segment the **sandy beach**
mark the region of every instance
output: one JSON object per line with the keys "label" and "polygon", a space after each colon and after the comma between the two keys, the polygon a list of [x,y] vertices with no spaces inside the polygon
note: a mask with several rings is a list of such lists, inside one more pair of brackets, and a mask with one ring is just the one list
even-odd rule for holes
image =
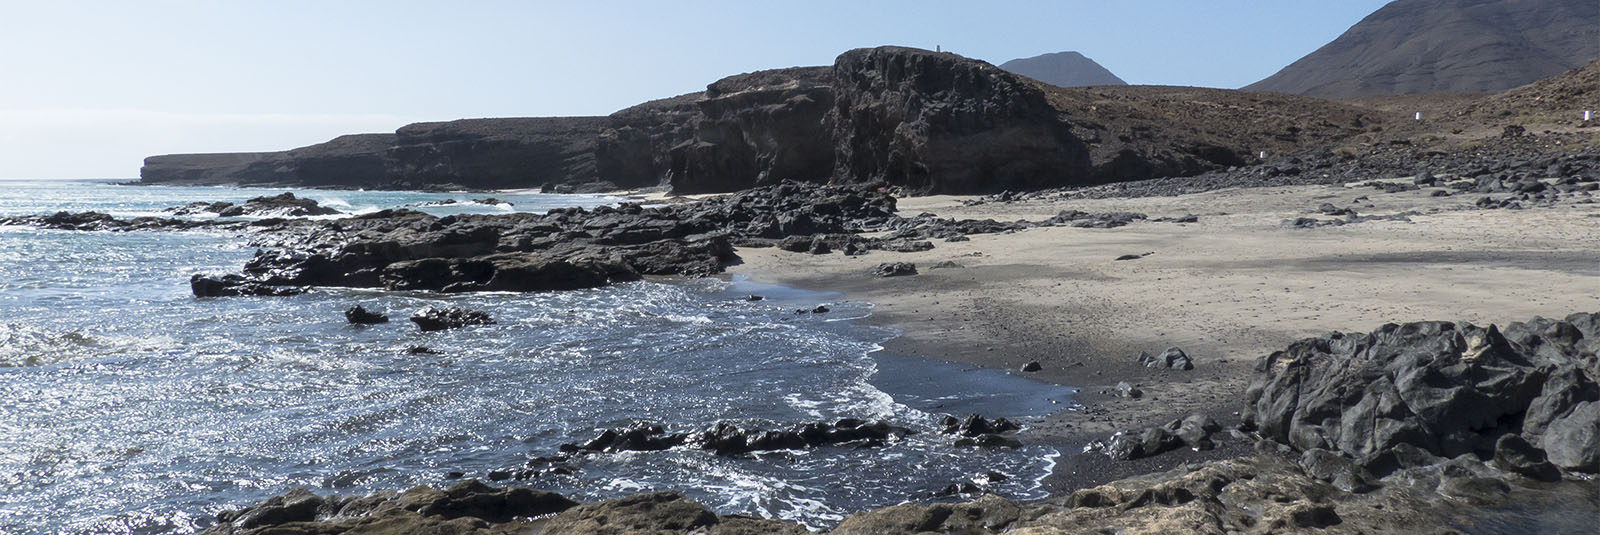
{"label": "sandy beach", "polygon": [[[1196,412],[1234,422],[1255,359],[1303,338],[1336,330],[1365,332],[1386,323],[1426,320],[1464,321],[1482,325],[1600,310],[1600,204],[1563,204],[1519,210],[1474,209],[1475,195],[1430,196],[1441,187],[1392,194],[1353,185],[1233,189],[1173,197],[963,205],[969,197],[936,196],[899,198],[899,213],[908,216],[926,212],[957,219],[1041,220],[1064,210],[1141,212],[1153,218],[1197,215],[1197,223],[1138,222],[1116,229],[1038,228],[1006,234],[972,235],[970,241],[936,242],[934,250],[912,253],[875,252],[860,256],[796,254],[775,249],[739,249],[743,261],[729,272],[762,281],[842,292],[847,299],[874,302],[873,322],[903,331],[886,349],[897,353],[1015,371],[1030,360],[1042,363],[1037,379],[1081,388],[1078,406],[1035,425],[1029,436],[1073,450],[1122,428],[1155,425]],[[1241,443],[1210,452],[1187,452],[1125,462],[1067,457],[1052,483],[1061,491],[1236,452]],[[1283,220],[1314,216],[1322,202],[1354,209],[1363,216],[1416,212],[1406,221],[1375,221],[1311,229],[1285,228]],[[1134,358],[1141,350],[1155,354],[1173,345],[1186,350],[1197,362],[1193,371],[1144,368]],[[878,263],[912,261],[920,269],[916,276],[881,278],[870,273]],[[1146,395],[1131,400],[1106,393],[1121,380],[1137,385]],[[1148,254],[1140,259],[1117,261],[1118,256]]]}

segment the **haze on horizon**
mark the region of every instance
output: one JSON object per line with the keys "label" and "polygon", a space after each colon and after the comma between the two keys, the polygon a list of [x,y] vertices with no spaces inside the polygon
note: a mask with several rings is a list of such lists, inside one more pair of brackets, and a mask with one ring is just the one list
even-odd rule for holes
{"label": "haze on horizon", "polygon": [[149,2],[28,2],[0,7],[0,74],[0,178],[132,178],[145,156],[172,153],[270,151],[309,145],[346,133],[388,132],[411,122],[477,117],[603,115],[644,101],[692,92],[723,76],[768,68],[829,64],[844,50],[890,44],[949,51],[994,63],[1065,50],[1078,50],[1130,83],[1236,88],[1262,79],[1338,36],[1388,0],[1250,2],[1159,0],[1135,3],[991,1],[979,7],[946,1],[811,2],[803,10],[789,4],[711,1],[682,4],[629,0],[605,6],[502,1],[473,2],[467,7],[424,2],[211,2],[166,0]]}

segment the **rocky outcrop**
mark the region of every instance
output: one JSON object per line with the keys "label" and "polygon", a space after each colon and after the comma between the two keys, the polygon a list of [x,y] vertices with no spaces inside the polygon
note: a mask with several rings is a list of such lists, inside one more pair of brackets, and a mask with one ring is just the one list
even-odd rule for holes
{"label": "rocky outcrop", "polygon": [[1105,86],[1112,85],[1127,85],[1127,83],[1093,60],[1074,50],[1044,54],[1028,58],[1020,58],[1007,61],[998,65],[1001,69],[1059,87]]}
{"label": "rocky outcrop", "polygon": [[1261,359],[1256,366],[1258,376],[1248,388],[1244,418],[1258,427],[1263,435],[1301,450],[1328,449],[1356,459],[1371,459],[1404,444],[1446,458],[1470,453],[1493,459],[1505,435],[1515,435],[1545,453],[1562,470],[1593,473],[1600,468],[1600,424],[1592,417],[1600,403],[1600,315],[1581,313],[1560,321],[1541,319],[1507,325],[1505,330],[1442,322],[1387,325],[1368,334],[1336,334],[1301,341]]}
{"label": "rocky outcrop", "polygon": [[733,515],[720,517],[701,505],[674,493],[650,493],[575,507],[550,519],[540,532],[543,535],[673,535],[685,533],[703,533],[707,535],[800,535],[807,532],[803,527],[792,523]]}
{"label": "rocky outcrop", "polygon": [[732,245],[770,246],[785,236],[858,232],[893,219],[893,198],[871,187],[825,187],[790,183],[696,203],[647,208],[637,204],[552,210],[545,214],[471,215],[436,217],[409,210],[387,210],[329,222],[298,221],[270,235],[277,246],[263,249],[245,265],[243,276],[216,280],[237,285],[382,287],[390,290],[469,291],[544,291],[582,289],[638,279],[642,275],[706,275],[720,272],[733,257]]}
{"label": "rocky outcrop", "polygon": [[[257,245],[264,245],[237,276],[204,278],[203,295],[278,295],[270,287],[342,286],[443,292],[576,290],[641,279],[645,275],[704,276],[721,272],[735,258],[733,247],[776,247],[815,254],[922,251],[934,248],[928,236],[952,240],[970,235],[1058,225],[1109,229],[1146,218],[1142,214],[1065,212],[1047,220],[1032,222],[957,221],[924,216],[906,219],[895,215],[895,199],[879,185],[827,186],[788,182],[692,203],[647,207],[638,204],[550,210],[547,214],[463,215],[439,217],[404,209],[382,211],[333,221],[277,220],[256,235]],[[883,236],[863,237],[861,233],[883,232]]]}
{"label": "rocky outcrop", "polygon": [[916,432],[909,429],[893,425],[884,420],[868,421],[847,418],[832,422],[807,423],[791,429],[748,429],[729,422],[719,422],[710,429],[693,433],[669,433],[660,425],[642,423],[625,428],[605,430],[593,439],[582,444],[564,444],[559,448],[566,454],[631,451],[657,451],[682,446],[696,447],[723,456],[736,456],[753,452],[802,449],[831,446],[875,447]]}
{"label": "rocky outcrop", "polygon": [[304,489],[297,489],[243,509],[223,512],[217,516],[218,524],[203,532],[208,535],[330,535],[351,534],[422,535],[482,535],[508,533],[534,526],[527,520],[569,510],[578,504],[555,493],[521,488],[494,488],[471,479],[440,491],[427,487],[416,487],[403,492],[381,492],[363,496],[318,496]]}
{"label": "rocky outcrop", "polygon": [[245,229],[250,224],[235,222],[149,217],[140,217],[128,219],[120,219],[107,213],[91,212],[59,212],[47,215],[31,215],[0,217],[0,226],[32,226],[51,229],[81,231],[125,231],[148,230],[186,230],[200,228],[211,228],[233,230]]}
{"label": "rocky outcrop", "polygon": [[1267,78],[1244,88],[1253,91],[1268,91],[1331,98],[1442,92],[1481,92],[1505,90],[1574,69],[1600,57],[1600,4],[1587,0],[1398,0],[1378,9],[1331,42]]}
{"label": "rocky outcrop", "polygon": [[252,198],[239,206],[229,202],[192,202],[181,206],[171,207],[163,211],[176,215],[194,215],[208,213],[221,217],[302,217],[340,214],[338,210],[322,206],[313,199],[299,198],[289,191],[278,195]]}
{"label": "rocky outcrop", "polygon": [[1091,167],[1086,143],[1070,135],[1041,90],[1033,84],[989,64],[949,54],[893,47],[850,50],[837,59],[833,70],[839,87],[836,106],[829,118],[836,143],[835,175],[852,181],[882,181],[917,191],[936,193],[957,193],[1009,189],[1035,189],[1084,179]]}

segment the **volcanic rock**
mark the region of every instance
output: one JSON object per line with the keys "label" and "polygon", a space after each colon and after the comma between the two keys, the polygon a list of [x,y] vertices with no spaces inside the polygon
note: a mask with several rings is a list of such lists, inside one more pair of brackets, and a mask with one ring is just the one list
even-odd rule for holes
{"label": "volcanic rock", "polygon": [[385,315],[379,312],[370,311],[359,305],[355,305],[345,311],[344,314],[348,322],[352,324],[366,325],[384,323],[388,322],[389,318]]}
{"label": "volcanic rock", "polygon": [[430,306],[413,313],[410,320],[418,326],[421,331],[435,331],[458,328],[475,325],[488,325],[496,322],[485,312],[452,307],[438,308]]}

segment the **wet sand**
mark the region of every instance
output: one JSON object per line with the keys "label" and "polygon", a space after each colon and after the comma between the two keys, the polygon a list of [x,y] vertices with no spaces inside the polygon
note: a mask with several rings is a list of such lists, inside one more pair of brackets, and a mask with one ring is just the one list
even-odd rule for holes
{"label": "wet sand", "polygon": [[[1235,421],[1254,360],[1301,338],[1336,330],[1365,332],[1389,322],[1436,320],[1498,323],[1600,310],[1600,204],[1563,203],[1520,210],[1479,210],[1470,205],[1482,195],[1429,196],[1436,188],[1388,194],[1367,187],[1297,186],[1225,190],[1174,197],[962,205],[963,197],[903,197],[898,206],[904,216],[927,212],[960,219],[1042,220],[1062,210],[1142,212],[1153,218],[1198,215],[1198,223],[1137,222],[1117,229],[1037,228],[1008,234],[975,235],[965,242],[936,241],[934,250],[914,253],[875,252],[857,257],[797,254],[773,249],[739,249],[742,262],[728,271],[762,281],[841,292],[846,298],[874,302],[872,322],[901,330],[904,335],[885,344],[890,352],[1009,370],[1037,360],[1044,369],[1026,376],[1080,388],[1079,407],[1058,413],[1031,428],[1027,439],[1054,443],[1068,454],[1119,429],[1155,425],[1199,411],[1227,424]],[[1139,461],[1115,462],[1098,455],[1065,456],[1050,484],[1063,491],[1243,451],[1249,444],[1235,440],[1212,452],[1177,452]],[[1282,221],[1299,217],[1334,218],[1314,213],[1322,202],[1356,209],[1362,216],[1417,212],[1409,221],[1376,221],[1313,229],[1284,228]],[[1195,371],[1144,369],[1134,359],[1141,350],[1154,354],[1177,345],[1196,359]],[[880,262],[915,262],[920,274],[881,279],[870,272]],[[1146,393],[1138,400],[1107,394],[1120,380],[1138,385]],[[1118,256],[1147,253],[1142,259],[1117,261]]]}

